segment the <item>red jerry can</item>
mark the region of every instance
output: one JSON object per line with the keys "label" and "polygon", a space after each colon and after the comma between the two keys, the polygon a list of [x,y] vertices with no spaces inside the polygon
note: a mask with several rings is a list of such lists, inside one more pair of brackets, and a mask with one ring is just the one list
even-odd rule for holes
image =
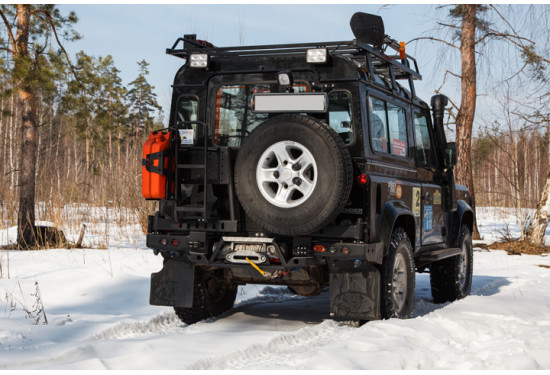
{"label": "red jerry can", "polygon": [[167,177],[163,173],[168,170],[169,158],[161,152],[169,148],[170,134],[160,131],[149,133],[148,139],[145,143],[143,148],[142,171],[142,194],[145,199],[166,199],[166,185]]}

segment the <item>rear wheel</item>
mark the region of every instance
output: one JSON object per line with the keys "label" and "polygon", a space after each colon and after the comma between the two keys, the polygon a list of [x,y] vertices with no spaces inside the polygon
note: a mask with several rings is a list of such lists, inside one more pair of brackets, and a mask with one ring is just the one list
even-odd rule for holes
{"label": "rear wheel", "polygon": [[435,262],[430,266],[430,279],[432,295],[435,303],[451,302],[465,297],[470,294],[472,281],[473,267],[473,251],[472,240],[469,228],[465,224],[461,228],[459,239],[459,248],[462,250],[460,255]]}
{"label": "rear wheel", "polygon": [[383,319],[395,318],[408,318],[412,316],[414,305],[415,281],[415,270],[412,246],[408,237],[403,228],[396,228],[392,234],[388,251],[383,260],[381,274],[381,315]]}
{"label": "rear wheel", "polygon": [[185,323],[192,324],[205,319],[219,315],[232,308],[236,297],[237,290],[237,286],[232,284],[223,278],[223,273],[218,271],[205,271],[199,268],[195,268],[195,278],[193,296],[193,306],[189,308],[174,307],[176,315]]}

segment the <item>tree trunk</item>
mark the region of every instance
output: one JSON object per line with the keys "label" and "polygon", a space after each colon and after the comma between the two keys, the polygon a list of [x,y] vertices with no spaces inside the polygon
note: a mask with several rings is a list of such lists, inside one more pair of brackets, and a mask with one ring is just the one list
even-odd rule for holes
{"label": "tree trunk", "polygon": [[[36,239],[34,227],[35,221],[35,180],[37,149],[37,130],[35,100],[35,95],[30,85],[24,84],[18,88],[19,104],[21,111],[22,129],[19,182],[18,238],[17,243],[20,248],[29,248],[36,245]],[[25,62],[23,61],[28,58],[28,42],[30,22],[30,12],[29,5],[19,4],[17,7],[17,24],[16,45],[14,58],[15,64],[15,69],[18,70],[18,65]]]}
{"label": "tree trunk", "polygon": [[520,229],[520,238],[523,242],[525,239],[525,230],[523,224],[522,204],[521,199],[521,192],[519,176],[519,165],[518,146],[516,142],[515,135],[513,131],[509,121],[510,143],[511,147],[512,163],[512,172],[513,182],[512,186],[513,196],[515,198],[516,214],[518,222]]}
{"label": "tree trunk", "polygon": [[[461,54],[462,69],[461,90],[462,92],[460,108],[457,114],[456,123],[456,141],[459,158],[455,170],[455,175],[458,183],[465,185],[471,194],[472,198],[472,208],[475,213],[475,196],[472,171],[471,154],[471,149],[472,129],[476,106],[476,71],[475,48],[476,12],[477,5],[473,4],[462,4],[463,12],[461,44],[460,50]],[[472,236],[475,239],[480,239],[474,214],[474,226]]]}
{"label": "tree trunk", "polygon": [[112,107],[111,109],[112,101],[112,96],[110,92],[109,93],[109,105],[108,126],[108,157],[109,171],[112,172]]}
{"label": "tree trunk", "polygon": [[89,123],[87,118],[86,122],[85,137],[85,149],[86,167],[86,171],[88,171],[90,166],[89,147],[89,133],[88,135]]}
{"label": "tree trunk", "polygon": [[15,94],[11,94],[11,103],[10,110],[11,114],[10,123],[9,139],[7,145],[9,152],[9,162],[10,184],[10,189],[14,194],[16,190],[15,187],[16,184],[14,179],[16,175],[17,177],[16,171],[15,150],[14,150],[16,146],[14,144],[17,138],[17,131],[18,125],[16,119],[15,119],[18,114],[17,107],[15,104]]}
{"label": "tree trunk", "polygon": [[546,178],[546,182],[541,195],[541,199],[538,205],[529,233],[528,237],[528,241],[534,244],[540,245],[544,245],[544,237],[548,222],[548,218],[550,214],[550,172]]}

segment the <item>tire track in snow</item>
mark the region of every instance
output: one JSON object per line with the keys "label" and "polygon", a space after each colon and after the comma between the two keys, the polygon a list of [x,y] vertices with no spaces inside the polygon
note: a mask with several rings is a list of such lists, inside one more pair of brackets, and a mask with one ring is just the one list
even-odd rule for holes
{"label": "tire track in snow", "polygon": [[90,337],[87,341],[94,341],[120,339],[132,338],[157,334],[163,335],[183,327],[186,327],[173,312],[167,312],[156,316],[146,322],[120,322],[109,328],[95,334]]}
{"label": "tire track in snow", "polygon": [[[125,321],[118,323],[111,327],[97,333],[89,337],[88,341],[94,341],[132,338],[158,334],[163,335],[181,329],[189,327],[176,316],[174,312],[165,312],[154,317],[146,322],[131,322]],[[284,289],[271,287],[263,287],[258,296],[238,302],[229,312],[235,309],[257,304],[282,302],[290,300],[294,300],[305,299],[306,297],[297,296]],[[210,323],[219,319],[218,317],[202,320]],[[193,326],[202,322],[196,322]]]}
{"label": "tire track in snow", "polygon": [[319,347],[331,344],[336,341],[340,341],[350,336],[357,328],[330,320],[326,320],[322,323],[311,327],[305,327],[295,332],[283,333],[273,338],[264,344],[255,344],[234,352],[199,361],[187,368],[188,370],[241,369],[274,369],[274,364],[279,368],[288,368],[289,364],[293,369],[311,358],[313,354],[318,352]]}

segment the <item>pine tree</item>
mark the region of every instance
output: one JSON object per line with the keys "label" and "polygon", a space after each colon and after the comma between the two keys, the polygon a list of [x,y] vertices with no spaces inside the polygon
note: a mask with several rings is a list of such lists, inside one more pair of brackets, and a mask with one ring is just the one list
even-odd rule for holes
{"label": "pine tree", "polygon": [[155,110],[161,111],[162,109],[155,99],[157,95],[153,92],[154,87],[149,84],[146,77],[149,73],[147,68],[149,65],[144,59],[138,63],[139,69],[139,74],[137,78],[129,84],[130,89],[128,93],[128,98],[130,102],[131,108],[130,122],[132,127],[136,133],[136,136],[142,129],[146,133],[153,128],[155,122],[154,119],[154,114]]}
{"label": "pine tree", "polygon": [[47,50],[53,40],[57,41],[57,46],[64,51],[59,37],[61,30],[63,38],[75,40],[79,37],[72,29],[72,25],[77,22],[77,17],[73,12],[67,17],[62,16],[59,10],[53,5],[44,4],[36,5],[25,4],[9,5],[3,4],[0,8],[0,14],[8,39],[0,42],[0,48],[10,54],[13,59],[12,75],[17,89],[22,128],[19,181],[18,244],[20,248],[28,248],[36,245],[35,220],[35,201],[37,142],[37,90],[45,81],[45,67],[48,61]]}
{"label": "pine tree", "polygon": [[117,141],[117,160],[120,164],[120,148],[121,136],[124,131],[124,125],[127,120],[128,107],[125,103],[124,99],[127,94],[127,90],[122,86],[122,80],[119,75],[120,71],[114,65],[113,57],[109,55],[104,58],[99,58],[98,74],[101,78],[100,103],[96,116],[96,121],[100,124],[102,131],[107,137],[109,170],[111,171],[113,167],[113,141]]}

